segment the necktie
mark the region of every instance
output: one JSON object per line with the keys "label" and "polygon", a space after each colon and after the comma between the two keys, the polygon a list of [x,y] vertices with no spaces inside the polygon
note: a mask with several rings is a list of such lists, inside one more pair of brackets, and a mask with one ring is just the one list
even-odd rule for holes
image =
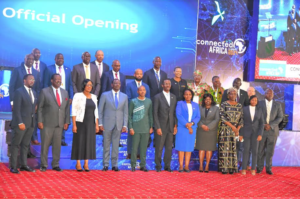
{"label": "necktie", "polygon": [[59,66],[59,72],[61,75],[61,66]]}
{"label": "necktie", "polygon": [[86,67],[85,71],[86,75],[86,79],[87,79],[91,78],[89,77],[90,75],[89,74],[88,65],[84,66]]}
{"label": "necktie", "polygon": [[34,103],[32,96],[32,93],[30,88],[29,87],[29,92],[30,98],[32,103]]}
{"label": "necktie", "polygon": [[115,78],[118,79],[118,76],[116,72],[115,74]]}
{"label": "necktie", "polygon": [[238,103],[240,98],[238,92],[237,95],[237,99],[236,97],[237,101]]}
{"label": "necktie", "polygon": [[117,109],[118,105],[118,100],[117,93],[115,93],[115,106]]}
{"label": "necktie", "polygon": [[102,76],[101,71],[101,63],[99,63],[99,75],[101,79],[101,74]]}
{"label": "necktie", "polygon": [[140,86],[140,82],[138,82],[138,89]]}
{"label": "necktie", "polygon": [[270,106],[270,102],[267,102],[267,119],[266,120],[267,124],[269,124],[270,116],[271,107]]}
{"label": "necktie", "polygon": [[155,71],[156,81],[157,79],[158,89],[160,87],[159,84],[160,80],[159,79],[159,75],[157,71]]}
{"label": "necktie", "polygon": [[36,62],[36,66],[35,69],[39,71],[38,66],[38,62]]}
{"label": "necktie", "polygon": [[27,70],[28,70],[28,74],[31,74],[29,67]]}
{"label": "necktie", "polygon": [[57,88],[56,90],[56,98],[59,108],[61,105],[60,98]]}

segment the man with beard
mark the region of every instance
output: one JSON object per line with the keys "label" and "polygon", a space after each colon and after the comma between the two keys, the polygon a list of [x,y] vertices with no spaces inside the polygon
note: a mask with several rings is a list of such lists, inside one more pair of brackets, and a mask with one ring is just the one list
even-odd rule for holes
{"label": "man with beard", "polygon": [[[126,89],[126,93],[128,97],[128,104],[130,104],[130,101],[133,99],[138,97],[138,89],[140,86],[144,86],[146,90],[146,94],[145,96],[146,98],[150,98],[150,92],[149,87],[146,83],[142,82],[143,75],[143,71],[140,69],[136,69],[134,74],[135,80],[127,84]],[[128,132],[127,143],[127,158],[125,159],[131,159],[132,138],[132,135],[129,133]],[[138,157],[139,155],[139,149],[138,151]]]}

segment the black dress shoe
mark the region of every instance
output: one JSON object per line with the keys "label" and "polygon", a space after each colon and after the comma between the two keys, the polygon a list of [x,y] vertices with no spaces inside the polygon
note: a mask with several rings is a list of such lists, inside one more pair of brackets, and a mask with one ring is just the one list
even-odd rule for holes
{"label": "black dress shoe", "polygon": [[232,175],[235,173],[232,171],[230,172],[228,173]]}
{"label": "black dress shoe", "polygon": [[135,167],[132,167],[131,170],[133,172],[135,172],[136,168],[135,170]]}
{"label": "black dress shoe", "polygon": [[20,171],[26,171],[31,172],[35,172],[35,170],[30,168],[31,167],[25,166],[21,166],[20,169]]}
{"label": "black dress shoe", "polygon": [[42,172],[46,172],[47,168],[45,167],[41,167],[40,170]]}
{"label": "black dress shoe", "polygon": [[273,172],[271,170],[267,170],[266,173],[270,175],[273,175]]}
{"label": "black dress shoe", "polygon": [[156,172],[161,172],[161,168],[155,168]]}
{"label": "black dress shoe", "polygon": [[63,170],[59,167],[55,167],[51,169],[59,172],[60,172]]}
{"label": "black dress shoe", "polygon": [[169,168],[164,168],[164,170],[169,172],[173,172],[174,171]]}
{"label": "black dress shoe", "polygon": [[222,172],[222,174],[228,174],[228,172]]}
{"label": "black dress shoe", "polygon": [[61,142],[61,146],[67,146],[69,145],[65,142]]}
{"label": "black dress shoe", "polygon": [[189,173],[190,173],[190,170],[189,169],[185,169],[182,171]]}
{"label": "black dress shoe", "polygon": [[19,174],[21,173],[17,170],[19,169],[15,169],[11,168],[10,171],[12,173]]}
{"label": "black dress shoe", "polygon": [[36,156],[30,152],[27,154],[27,158],[36,158]]}
{"label": "black dress shoe", "polygon": [[141,171],[148,172],[148,169],[145,167],[141,167],[140,169]]}
{"label": "black dress shoe", "polygon": [[119,167],[112,167],[112,171],[118,172],[121,171],[117,168]]}
{"label": "black dress shoe", "polygon": [[102,170],[103,171],[108,171],[108,167],[106,166],[104,166]]}
{"label": "black dress shoe", "polygon": [[203,171],[204,170],[200,170],[198,171],[202,173]]}
{"label": "black dress shoe", "polygon": [[259,174],[263,171],[258,169],[257,169],[257,172],[255,172]]}

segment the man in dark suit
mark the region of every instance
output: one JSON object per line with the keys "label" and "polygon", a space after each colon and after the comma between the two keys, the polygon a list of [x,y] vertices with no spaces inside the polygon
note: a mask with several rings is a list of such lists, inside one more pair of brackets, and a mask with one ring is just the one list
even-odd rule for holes
{"label": "man in dark suit", "polygon": [[164,161],[164,170],[172,172],[170,167],[172,152],[173,137],[177,132],[177,125],[176,112],[175,114],[177,101],[175,94],[170,93],[171,83],[170,79],[165,79],[162,84],[163,92],[160,93],[154,96],[153,101],[153,112],[155,132],[155,155],[156,171],[159,172],[161,171],[161,161],[162,151],[165,146]]}
{"label": "man in dark suit", "polygon": [[[52,85],[51,80],[52,75],[58,73],[56,74],[60,74],[61,78],[61,88],[66,90],[68,92],[70,104],[72,103],[73,92],[73,88],[71,76],[71,69],[63,64],[64,64],[64,58],[63,54],[59,53],[55,55],[55,64],[51,65],[47,67],[44,73],[44,88],[48,87]],[[65,141],[65,131],[63,131],[62,136],[61,145],[63,146],[67,146],[67,144]]]}
{"label": "man in dark suit", "polygon": [[[9,94],[12,108],[13,110],[13,104],[14,96],[15,92],[18,88],[23,87],[23,77],[27,74],[31,74],[33,75],[35,80],[34,84],[32,88],[37,94],[38,97],[40,90],[40,73],[32,67],[33,65],[34,60],[34,56],[31,54],[29,54],[25,56],[24,64],[14,69],[12,73],[9,85]],[[39,145],[36,126],[31,139],[31,143],[35,145]],[[35,156],[28,149],[28,157],[31,158],[35,158]]]}
{"label": "man in dark suit", "polygon": [[[95,54],[96,60],[92,62],[91,63],[96,65],[98,69],[99,73],[100,81],[101,82],[102,75],[106,72],[109,71],[109,67],[108,64],[107,64],[103,62],[104,56],[104,54],[102,50],[97,50]],[[100,96],[100,94],[98,97],[99,100]]]}
{"label": "man in dark suit", "polygon": [[[150,98],[150,93],[149,86],[143,82],[142,81],[143,75],[143,71],[140,69],[136,69],[134,74],[135,80],[127,84],[126,89],[126,93],[128,97],[128,104],[130,104],[130,101],[133,99],[138,97],[138,89],[140,86],[144,86],[146,90],[146,94],[145,96],[146,98]],[[132,135],[129,133],[128,132],[127,141],[127,158],[125,159],[131,159],[132,138]],[[138,151],[138,157],[139,155],[139,149]]]}
{"label": "man in dark suit", "polygon": [[296,17],[295,11],[293,8],[289,13],[287,19],[287,30],[289,31],[291,26],[293,22]]}
{"label": "man in dark suit", "polygon": [[294,52],[294,46],[295,42],[297,39],[297,26],[296,19],[294,19],[292,24],[291,25],[290,29],[288,31],[288,37],[287,52],[291,57]]}
{"label": "man in dark suit", "polygon": [[35,124],[35,113],[37,101],[37,94],[32,88],[35,82],[35,77],[31,74],[26,74],[23,78],[23,85],[14,92],[14,96],[13,103],[14,101],[14,106],[12,114],[12,119],[11,126],[13,131],[12,132],[11,159],[10,157],[11,168],[10,172],[18,174],[17,165],[18,150],[20,145],[20,152],[21,166],[20,171],[25,171],[34,172],[36,171],[27,166],[27,155],[29,148],[30,144],[30,140],[32,136]]}
{"label": "man in dark suit", "polygon": [[114,60],[112,64],[112,68],[114,68],[110,71],[105,72],[102,77],[101,82],[102,88],[101,86],[101,91],[100,96],[103,92],[110,91],[111,91],[112,88],[111,83],[114,79],[119,79],[121,83],[121,87],[120,90],[122,93],[126,93],[126,78],[124,74],[120,72],[120,64],[119,60]]}
{"label": "man in dark suit", "polygon": [[266,158],[266,173],[272,175],[272,160],[274,153],[275,146],[279,135],[279,123],[282,121],[283,117],[283,112],[281,106],[278,102],[273,101],[274,94],[273,90],[269,89],[267,89],[265,93],[265,100],[259,101],[259,106],[262,110],[264,119],[264,130],[263,134],[262,139],[259,144],[258,153],[257,169],[257,173],[261,173],[264,167],[264,162]]}
{"label": "man in dark suit", "polygon": [[52,169],[56,171],[62,171],[59,165],[60,156],[61,148],[61,140],[63,128],[66,131],[70,122],[70,111],[69,96],[67,91],[61,88],[61,78],[60,74],[52,74],[51,80],[52,86],[42,89],[39,97],[38,112],[38,126],[41,130],[41,138],[42,142],[41,147],[41,166],[40,171],[45,172],[48,166],[48,152],[50,144],[52,144],[52,158],[53,156],[52,165]]}
{"label": "man in dark suit", "polygon": [[143,82],[147,84],[149,86],[150,90],[150,96],[152,100],[154,96],[159,93],[162,92],[163,88],[161,86],[163,83],[166,78],[167,80],[167,73],[162,70],[160,70],[162,61],[160,57],[158,56],[153,59],[153,61],[154,67],[151,69],[145,72],[143,78]]}
{"label": "man in dark suit", "polygon": [[297,48],[296,51],[299,52],[300,52],[300,21],[297,21],[297,25],[296,38],[296,42],[297,40],[296,44],[297,42],[296,47]]}
{"label": "man in dark suit", "polygon": [[89,79],[93,82],[93,86],[94,85],[91,93],[95,94],[97,96],[99,95],[101,84],[100,86],[100,81],[99,72],[97,66],[91,63],[90,62],[91,57],[89,53],[88,52],[84,52],[82,55],[82,57],[83,63],[78,64],[74,66],[73,67],[72,73],[71,73],[73,85],[73,90],[74,94],[78,92],[81,92],[82,83],[84,80],[85,79]]}

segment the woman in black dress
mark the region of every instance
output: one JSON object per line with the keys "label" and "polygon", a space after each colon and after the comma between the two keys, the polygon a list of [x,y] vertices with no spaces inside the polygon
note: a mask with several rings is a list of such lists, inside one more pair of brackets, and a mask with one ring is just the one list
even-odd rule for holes
{"label": "woman in black dress", "polygon": [[84,160],[84,170],[89,172],[88,161],[90,159],[96,159],[96,132],[99,132],[98,121],[97,96],[90,93],[93,87],[92,81],[88,79],[85,79],[82,84],[82,90],[83,92],[75,94],[73,100],[72,108],[73,132],[73,139],[71,159],[73,160],[77,160],[76,169],[78,171],[83,171],[81,165],[80,160]]}

